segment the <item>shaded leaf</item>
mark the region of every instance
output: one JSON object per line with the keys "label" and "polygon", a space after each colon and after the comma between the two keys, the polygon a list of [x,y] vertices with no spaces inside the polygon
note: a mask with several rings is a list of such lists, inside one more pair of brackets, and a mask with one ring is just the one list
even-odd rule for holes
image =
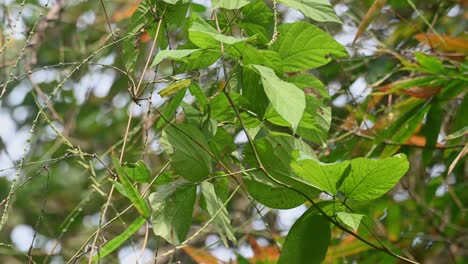
{"label": "shaded leaf", "polygon": [[172,167],[176,173],[191,181],[199,181],[207,177],[211,171],[211,158],[204,149],[209,149],[208,144],[202,132],[197,127],[186,124],[177,124],[166,127],[163,132],[163,136],[171,146],[167,146],[171,161]]}
{"label": "shaded leaf", "polygon": [[140,161],[139,161],[135,163],[125,164],[123,168],[126,174],[131,180],[142,183],[145,182],[149,182],[151,179],[151,174],[145,164],[141,159]]}
{"label": "shaded leaf", "polygon": [[116,156],[112,154],[112,161],[119,179],[125,191],[126,195],[135,207],[142,217],[149,218],[150,214],[149,208],[146,203],[140,195],[137,190],[132,184],[129,179]]}
{"label": "shaded leaf", "polygon": [[164,109],[162,113],[162,117],[160,117],[156,124],[156,129],[158,130],[165,124],[167,124],[167,121],[170,122],[172,118],[175,114],[177,109],[180,105],[186,93],[187,89],[183,89],[177,93],[170,101]]}
{"label": "shaded leaf", "polygon": [[[226,247],[229,247],[226,238],[235,243],[236,239],[234,232],[231,225],[229,215],[227,210],[224,206],[224,202],[218,197],[215,191],[213,184],[205,181],[200,184],[202,194],[206,202],[207,210],[211,217],[215,217],[214,222],[213,222],[216,228],[220,234]],[[220,209],[221,211],[217,213]]]}
{"label": "shaded leaf", "polygon": [[281,255],[279,259],[278,264],[300,263],[319,264],[325,259],[331,235],[330,226],[330,222],[324,217],[318,214],[314,208],[310,208],[296,221],[289,231],[283,246]]}
{"label": "shaded leaf", "polygon": [[153,230],[156,235],[160,236],[173,245],[178,245],[184,241],[190,228],[192,220],[192,215],[195,203],[196,195],[196,185],[186,182],[175,182],[159,187],[156,192],[149,195],[149,201],[153,212],[153,216],[152,220]]}

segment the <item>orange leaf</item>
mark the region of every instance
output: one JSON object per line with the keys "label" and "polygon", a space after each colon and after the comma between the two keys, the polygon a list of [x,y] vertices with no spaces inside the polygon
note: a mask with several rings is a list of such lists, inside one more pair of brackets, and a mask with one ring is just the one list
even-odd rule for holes
{"label": "orange leaf", "polygon": [[416,98],[425,99],[427,99],[439,93],[441,89],[440,87],[413,87],[411,88],[400,90],[401,92]]}
{"label": "orange leaf", "polygon": [[150,41],[151,40],[151,36],[148,34],[149,33],[145,31],[144,33],[140,35],[140,42],[145,43]]}
{"label": "orange leaf", "polygon": [[413,135],[407,140],[406,144],[408,144],[418,146],[424,147],[426,144],[426,138],[423,136]]}
{"label": "orange leaf", "polygon": [[248,236],[248,240],[251,246],[254,253],[254,258],[250,259],[252,263],[256,263],[258,261],[263,261],[276,262],[279,258],[280,254],[275,246],[261,247],[253,236]]}
{"label": "orange leaf", "polygon": [[468,39],[465,37],[452,37],[445,35],[440,35],[440,38],[432,33],[421,33],[414,36],[418,41],[428,45],[433,48],[445,51],[455,52],[468,53]]}
{"label": "orange leaf", "polygon": [[201,264],[214,264],[223,263],[208,252],[205,250],[201,249],[197,249],[190,246],[185,246],[183,249],[196,263]]}
{"label": "orange leaf", "polygon": [[113,16],[113,20],[116,22],[120,21],[127,18],[130,18],[135,11],[138,7],[141,1],[142,0],[138,0],[137,2],[126,8],[125,9],[116,11]]}
{"label": "orange leaf", "polygon": [[386,0],[375,0],[374,2],[365,15],[360,24],[358,28],[358,30],[355,37],[353,41],[353,45],[366,29],[372,21],[384,6],[386,2]]}

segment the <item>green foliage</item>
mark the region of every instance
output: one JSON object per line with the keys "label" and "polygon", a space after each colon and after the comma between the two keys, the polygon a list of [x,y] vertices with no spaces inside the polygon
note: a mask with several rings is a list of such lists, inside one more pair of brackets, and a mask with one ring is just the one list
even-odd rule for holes
{"label": "green foliage", "polygon": [[149,196],[149,200],[152,211],[152,219],[153,231],[155,235],[160,236],[173,245],[179,245],[184,241],[189,231],[192,221],[192,215],[194,208],[196,196],[196,185],[186,182],[172,182],[172,183],[159,187],[157,191],[153,193]]}
{"label": "green foliage", "polygon": [[313,208],[311,208],[303,214],[294,224],[289,231],[288,235],[284,243],[282,253],[279,259],[278,263],[321,263],[324,261],[327,251],[331,236],[330,223],[326,218],[317,213],[317,211]]}
{"label": "green foliage", "polygon": [[[115,264],[118,249],[129,246],[158,252],[157,260],[177,252],[169,261],[206,263],[219,262],[200,246],[209,234],[218,234],[219,240],[206,248],[222,246],[236,251],[245,240],[253,247],[254,257],[248,261],[240,257],[237,262],[272,263],[375,262],[379,261],[416,263],[403,255],[422,262],[435,262],[450,255],[455,263],[464,257],[458,252],[467,213],[463,203],[468,198],[466,188],[467,86],[466,39],[458,37],[465,24],[461,15],[451,16],[463,3],[411,1],[389,1],[384,13],[385,1],[349,1],[339,6],[340,18],[328,0],[229,1],[211,0],[211,8],[186,0],[143,0],[136,3],[94,1],[73,4],[73,8],[65,8],[60,0],[52,7],[31,9],[35,17],[23,24],[32,31],[23,38],[14,38],[22,31],[10,25],[9,14],[18,13],[17,23],[23,22],[23,4],[0,4],[0,30],[6,37],[0,47],[3,80],[0,89],[0,117],[12,115],[5,123],[14,133],[0,131],[0,157],[11,159],[11,168],[0,168],[0,172],[15,171],[7,180],[0,180],[1,231],[11,232],[19,224],[27,225],[40,234],[27,254],[18,249],[9,233],[0,233],[1,243],[0,262],[17,261],[48,263],[50,254],[64,257],[70,262],[102,261]],[[291,225],[282,230],[279,218],[270,224],[280,211],[306,205],[308,209]],[[363,41],[345,47],[333,38],[354,25],[358,32],[354,39]],[[11,155],[13,140],[2,136],[27,134],[22,153]],[[292,9],[302,12],[306,19],[283,24]],[[39,242],[54,239],[65,249],[55,253]],[[256,241],[257,236],[266,238],[276,246],[262,247]],[[257,218],[265,223],[265,230],[254,230],[251,224]],[[379,43],[367,56],[360,55],[370,43]],[[98,227],[83,220],[99,214]],[[107,77],[112,77],[108,89],[104,89]],[[442,178],[435,172],[444,166]],[[439,237],[432,241],[435,229]],[[108,36],[104,30],[115,30]]]}

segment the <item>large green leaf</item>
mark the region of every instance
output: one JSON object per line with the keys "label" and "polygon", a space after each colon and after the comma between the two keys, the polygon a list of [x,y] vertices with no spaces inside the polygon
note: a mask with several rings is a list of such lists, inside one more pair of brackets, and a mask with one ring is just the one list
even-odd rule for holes
{"label": "large green leaf", "polygon": [[220,49],[220,42],[231,45],[237,43],[242,42],[246,40],[246,38],[238,38],[230,36],[225,35],[220,33],[214,28],[201,18],[197,17],[193,22],[191,27],[189,29],[189,37],[192,43],[196,45],[201,48],[209,48]]}
{"label": "large green leaf", "polygon": [[241,8],[246,5],[249,4],[249,1],[245,0],[212,0],[212,8],[218,8],[233,9],[237,9]]}
{"label": "large green leaf", "polygon": [[[295,176],[289,165],[292,159],[292,152],[295,151],[301,152],[310,157],[315,155],[308,145],[298,139],[286,134],[273,134],[253,142],[261,161],[269,175],[278,181],[300,191],[311,198],[315,197],[320,191],[305,179]],[[287,209],[295,207],[302,204],[307,201],[307,198],[291,189],[279,184],[260,171],[254,171],[248,173],[244,180],[246,184],[248,191],[255,200],[269,207],[279,209]],[[249,168],[257,167],[257,162],[251,148],[247,147],[244,161]]]}
{"label": "large green leaf", "polygon": [[302,12],[306,16],[316,21],[323,22],[334,22],[341,23],[341,21],[336,15],[333,8],[328,0],[278,0],[278,2],[290,7],[298,10]]}
{"label": "large green leaf", "polygon": [[[228,210],[224,206],[224,202],[218,196],[215,191],[215,186],[211,183],[205,181],[200,184],[202,194],[206,202],[206,206],[207,210],[211,217],[214,217],[214,224],[216,228],[220,234],[226,246],[228,246],[226,238],[232,241],[232,242],[236,242],[236,238],[230,222]],[[219,209],[221,211],[218,213]]]}
{"label": "large green leaf", "polygon": [[112,161],[119,179],[122,186],[125,191],[124,195],[129,198],[141,216],[146,217],[144,218],[149,218],[150,214],[150,211],[146,203],[140,195],[137,190],[132,184],[129,179],[116,156],[112,154]]}
{"label": "large green leaf", "polygon": [[279,78],[271,68],[258,65],[252,65],[260,74],[265,92],[273,107],[292,127],[293,131],[296,131],[298,125],[304,112],[306,105],[304,92],[293,84],[284,81]]}
{"label": "large green leaf", "polygon": [[363,158],[359,158],[351,160],[351,170],[348,176],[344,180],[340,188],[340,190],[347,199],[358,200],[371,200],[380,197],[394,187],[409,168],[409,164],[405,155],[403,154],[399,154],[390,158],[379,160],[374,160]]}
{"label": "large green leaf", "polygon": [[98,254],[94,255],[92,259],[93,262],[103,258],[114,251],[133,235],[146,221],[145,217],[139,216],[127,229],[117,236],[108,242],[100,249]]}
{"label": "large green leaf", "polygon": [[277,51],[282,59],[284,65],[283,69],[287,72],[292,72],[306,70],[318,67],[326,64],[330,62],[332,56],[337,57],[344,57],[348,55],[344,47],[335,40],[328,34],[315,26],[305,22],[296,22],[291,24],[284,24],[278,27],[280,34],[276,42],[271,47],[271,49]]}
{"label": "large green leaf", "polygon": [[350,166],[350,162],[346,161],[339,163],[324,164],[312,159],[303,159],[299,158],[292,162],[291,161],[291,166],[296,174],[301,177],[307,180],[316,186],[323,191],[325,191],[333,195],[337,195],[338,189],[349,171]]}
{"label": "large green leaf", "polygon": [[145,164],[141,159],[140,161],[139,161],[135,163],[125,164],[123,168],[126,174],[130,179],[134,181],[143,183],[144,182],[149,182],[151,178],[151,174]]}
{"label": "large green leaf", "polygon": [[288,264],[292,263],[303,264],[320,264],[325,258],[330,240],[331,235],[330,222],[323,216],[319,215],[314,208],[310,208],[296,221],[289,231],[283,246],[281,254],[279,259],[278,264]]}
{"label": "large green leaf", "polygon": [[166,127],[163,132],[163,136],[167,141],[169,145],[167,149],[170,156],[172,167],[177,174],[191,181],[199,181],[207,177],[211,171],[211,159],[209,155],[206,151],[209,147],[205,137],[201,131],[197,127],[186,124],[178,124]]}
{"label": "large green leaf", "polygon": [[178,245],[184,241],[190,228],[192,220],[192,215],[195,203],[196,195],[196,185],[191,183],[178,181],[159,187],[156,192],[150,194],[149,199],[150,205],[153,211],[153,216],[152,220],[153,230],[156,235],[160,236],[173,245]]}

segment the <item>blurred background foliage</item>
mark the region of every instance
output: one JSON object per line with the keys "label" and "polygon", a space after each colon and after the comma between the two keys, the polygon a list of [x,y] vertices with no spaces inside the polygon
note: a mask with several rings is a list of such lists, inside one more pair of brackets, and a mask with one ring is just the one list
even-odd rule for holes
{"label": "blurred background foliage", "polygon": [[[340,0],[331,2],[344,24],[314,23],[333,35],[350,52],[350,57],[338,59],[312,72],[327,86],[332,106],[332,124],[327,142],[312,145],[321,161],[332,162],[359,157],[386,158],[398,152],[406,153],[410,161],[410,171],[392,192],[368,205],[355,202],[353,209],[368,216],[363,221],[375,230],[378,236],[400,254],[408,255],[423,263],[463,263],[468,259],[467,192],[468,169],[465,157],[467,149],[468,102],[466,98],[468,75],[467,1],[403,0],[375,1]],[[79,147],[84,153],[97,154],[105,164],[110,164],[109,153],[114,149],[120,151],[132,98],[127,77],[116,69],[128,64],[128,58],[114,44],[108,26],[120,29],[118,39],[125,36],[130,19],[140,1],[102,1],[31,0],[23,1],[1,0],[0,5],[0,77],[2,94],[0,104],[0,205],[3,211],[10,184],[24,154],[25,159],[19,181],[12,200],[10,217],[0,233],[0,263],[20,263],[25,261],[34,233],[36,237],[31,253],[36,262],[70,263],[88,263],[85,257],[76,254],[97,228],[100,207],[105,203],[110,186],[105,168],[90,155],[81,155],[70,146]],[[304,211],[304,207],[288,211],[261,209],[266,216],[262,220],[245,197],[237,196],[228,209],[237,232],[242,239],[239,247],[225,248],[217,236],[207,234],[162,262],[211,263],[236,257],[238,264],[250,257],[252,263],[270,263],[279,257],[265,226],[266,222],[279,242],[296,218]],[[172,74],[170,62],[159,65],[158,75],[152,70],[145,74],[145,90],[139,97],[152,99],[150,104],[144,100],[135,108],[124,159],[130,163],[143,159],[153,174],[157,173],[169,158],[162,153],[159,139],[160,133],[153,124],[159,119],[155,108],[162,109],[168,104],[156,93],[168,84],[151,81]],[[394,259],[372,249],[335,229],[326,263],[395,263]],[[176,47],[186,36],[185,13],[174,13],[167,17],[173,20],[160,36],[158,48]],[[142,72],[156,29],[157,17],[149,22],[133,45],[139,53],[134,72],[137,77]],[[108,263],[132,263],[132,247],[138,247],[145,230],[136,233],[126,247],[104,261]],[[106,228],[106,237],[111,238],[121,233],[137,212],[131,211]],[[215,90],[222,86],[219,76],[220,65],[215,64],[201,73],[206,85]],[[194,1],[186,5],[188,12],[210,17],[209,1]],[[283,23],[306,19],[301,14],[279,5],[278,10]],[[46,107],[48,113],[35,120],[38,108],[59,84],[63,88]],[[121,195],[116,195],[109,210],[113,217],[128,206],[128,201]],[[197,209],[194,213],[194,227],[202,225],[209,217]],[[144,254],[151,261],[157,241],[150,237]],[[94,56],[68,77],[77,64],[95,52]],[[158,251],[164,252],[172,248],[162,243]],[[35,129],[29,143],[29,131],[33,124]],[[184,101],[192,102],[188,94]],[[35,34],[27,35],[33,27]],[[365,228],[358,233],[366,235]],[[264,1],[271,7],[272,1]]]}

